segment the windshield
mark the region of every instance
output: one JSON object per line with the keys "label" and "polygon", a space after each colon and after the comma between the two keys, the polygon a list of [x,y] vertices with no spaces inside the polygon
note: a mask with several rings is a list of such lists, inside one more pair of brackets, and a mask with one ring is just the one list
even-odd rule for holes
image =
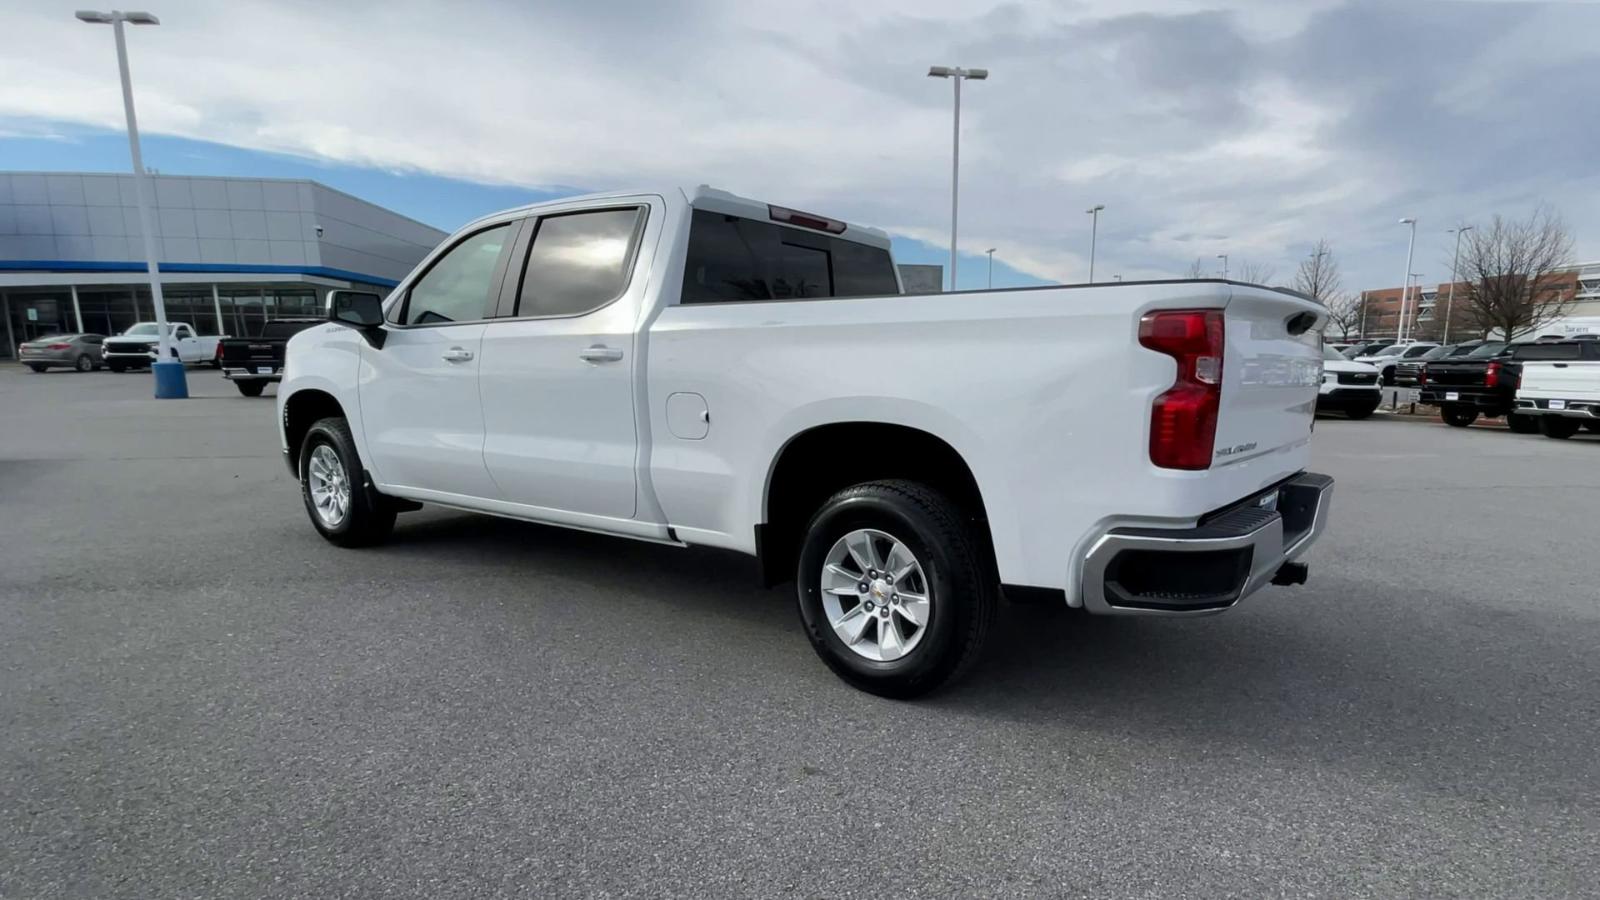
{"label": "windshield", "polygon": [[1405,345],[1391,345],[1363,355],[1374,356],[1398,355],[1404,350]]}
{"label": "windshield", "polygon": [[35,342],[57,342],[72,341],[78,338],[78,334],[60,334],[56,335],[48,335],[32,339]]}
{"label": "windshield", "polygon": [[1423,360],[1430,360],[1443,358],[1449,355],[1455,348],[1451,347],[1436,347],[1431,349],[1420,357]]}
{"label": "windshield", "polygon": [[1348,361],[1348,359],[1340,352],[1329,346],[1323,346],[1323,356],[1325,360],[1340,361]]}
{"label": "windshield", "polygon": [[1425,345],[1414,345],[1407,349],[1402,355],[1403,358],[1411,359],[1423,356],[1431,351],[1433,347]]}
{"label": "windshield", "polygon": [[1480,345],[1470,353],[1465,358],[1474,359],[1491,357],[1499,354],[1507,345],[1505,342],[1488,342]]}
{"label": "windshield", "polygon": [[156,323],[139,323],[127,330],[124,334],[132,336],[147,335],[158,335],[159,331]]}

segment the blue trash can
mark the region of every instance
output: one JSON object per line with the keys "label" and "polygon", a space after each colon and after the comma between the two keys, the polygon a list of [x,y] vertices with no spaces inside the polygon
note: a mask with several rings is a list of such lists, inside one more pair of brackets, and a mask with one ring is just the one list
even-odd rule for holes
{"label": "blue trash can", "polygon": [[180,399],[189,398],[184,365],[181,361],[167,360],[152,363],[151,367],[154,375],[155,391],[155,399]]}

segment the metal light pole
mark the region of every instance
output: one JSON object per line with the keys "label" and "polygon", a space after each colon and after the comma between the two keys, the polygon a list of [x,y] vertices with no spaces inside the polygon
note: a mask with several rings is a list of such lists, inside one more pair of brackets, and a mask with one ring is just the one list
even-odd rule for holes
{"label": "metal light pole", "polygon": [[1369,305],[1368,301],[1367,292],[1363,291],[1360,296],[1361,312],[1360,326],[1359,327],[1361,340],[1367,341],[1366,324],[1366,318]]}
{"label": "metal light pole", "polygon": [[953,124],[951,245],[950,250],[950,290],[956,291],[957,257],[957,235],[961,86],[962,80],[985,80],[988,76],[988,70],[979,68],[966,69],[958,67],[934,66],[929,68],[928,77],[951,78],[954,83],[954,120]]}
{"label": "metal light pole", "polygon": [[1222,271],[1223,279],[1227,280],[1229,275],[1228,260],[1228,254],[1224,253],[1216,255],[1218,259],[1222,260]]}
{"label": "metal light pole", "polygon": [[1408,297],[1410,284],[1410,268],[1412,264],[1417,220],[1413,217],[1407,217],[1399,220],[1399,224],[1410,224],[1410,235],[1400,307],[1400,318],[1397,330],[1397,343],[1404,340],[1406,336],[1405,329]]}
{"label": "metal light pole", "polygon": [[1089,283],[1094,283],[1094,272],[1097,231],[1098,213],[1105,208],[1104,204],[1098,204],[1085,211],[1092,216],[1091,241],[1091,251],[1089,263]]}
{"label": "metal light pole", "polygon": [[1453,297],[1458,277],[1459,256],[1461,237],[1465,231],[1473,230],[1474,226],[1467,225],[1456,229],[1450,229],[1456,236],[1455,248],[1451,272],[1451,282],[1448,296],[1441,344],[1448,344],[1448,339],[1451,311],[1453,304]]}
{"label": "metal light pole", "polygon": [[109,24],[113,27],[136,191],[137,205],[154,309],[158,330],[158,354],[152,368],[155,384],[155,397],[166,399],[186,398],[188,394],[182,361],[173,359],[171,337],[166,316],[150,210],[151,204],[147,174],[143,165],[124,34],[124,24],[159,25],[159,18],[147,12],[102,11],[80,10],[75,13],[77,19],[91,24]]}
{"label": "metal light pole", "polygon": [[993,284],[993,257],[997,248],[988,248],[985,252],[988,258],[988,270],[987,287],[992,290]]}
{"label": "metal light pole", "polygon": [[1412,294],[1413,300],[1410,318],[1408,322],[1407,334],[1412,336],[1411,340],[1415,340],[1414,335],[1417,329],[1417,320],[1420,314],[1421,293],[1421,281],[1422,273],[1410,273],[1411,279],[1415,282]]}

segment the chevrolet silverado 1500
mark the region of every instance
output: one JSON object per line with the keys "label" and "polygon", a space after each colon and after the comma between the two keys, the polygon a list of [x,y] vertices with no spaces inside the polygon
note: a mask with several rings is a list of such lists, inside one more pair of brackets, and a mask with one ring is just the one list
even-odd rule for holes
{"label": "chevrolet silverado 1500", "polygon": [[703,188],[599,195],[524,207],[478,220],[446,240],[388,295],[332,292],[327,323],[291,337],[277,403],[283,449],[314,527],[336,545],[363,545],[389,536],[397,513],[424,503],[671,544],[725,548],[757,556],[769,583],[795,579],[801,620],[818,655],[847,682],[882,695],[913,696],[954,678],[975,660],[1001,593],[1121,615],[1198,615],[1224,610],[1269,583],[1301,583],[1307,570],[1298,560],[1326,524],[1332,479],[1305,472],[1321,373],[1321,308],[1295,294],[1225,281],[1134,282],[905,296],[883,232]]}

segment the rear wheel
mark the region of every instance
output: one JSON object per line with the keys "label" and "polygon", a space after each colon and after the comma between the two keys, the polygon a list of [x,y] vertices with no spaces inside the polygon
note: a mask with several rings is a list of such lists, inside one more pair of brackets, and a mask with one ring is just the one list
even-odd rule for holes
{"label": "rear wheel", "polygon": [[1478,418],[1478,412],[1474,409],[1457,406],[1446,406],[1441,409],[1441,418],[1446,424],[1456,427],[1468,427]]}
{"label": "rear wheel", "polygon": [[364,472],[347,421],[342,417],[328,417],[320,420],[311,426],[301,446],[300,473],[303,499],[312,524],[325,539],[340,546],[357,547],[379,543],[389,536],[395,523],[396,507],[375,491],[365,487]]}
{"label": "rear wheel", "polygon": [[1539,417],[1539,428],[1542,434],[1548,438],[1563,439],[1571,438],[1581,427],[1580,421],[1562,416],[1546,415]]}
{"label": "rear wheel", "polygon": [[42,373],[46,371],[48,367],[47,365],[34,363],[28,363],[27,367],[35,373]]}
{"label": "rear wheel", "polygon": [[1512,432],[1520,434],[1530,434],[1539,431],[1538,416],[1512,413],[1505,416],[1508,427]]}
{"label": "rear wheel", "polygon": [[978,659],[998,602],[998,579],[985,560],[984,545],[956,504],[924,484],[898,480],[864,483],[838,492],[826,501],[809,523],[800,556],[797,587],[800,616],[814,649],[835,674],[859,689],[889,697],[911,699],[963,675]]}
{"label": "rear wheel", "polygon": [[260,397],[266,385],[266,382],[257,380],[235,380],[234,383],[241,394],[247,397]]}

